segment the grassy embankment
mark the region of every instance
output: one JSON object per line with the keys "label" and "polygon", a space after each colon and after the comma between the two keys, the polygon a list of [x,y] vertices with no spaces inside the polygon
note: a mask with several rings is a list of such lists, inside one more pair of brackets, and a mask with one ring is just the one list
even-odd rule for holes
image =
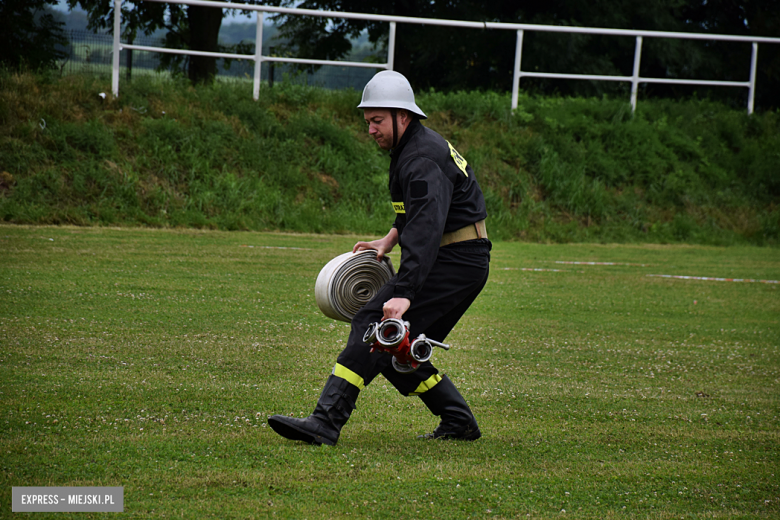
{"label": "grassy embankment", "polygon": [[[496,243],[490,279],[482,294],[448,339],[453,349],[434,353],[434,362],[458,384],[480,422],[484,437],[473,443],[419,441],[415,437],[438,423],[417,398],[402,398],[381,376],[365,389],[336,447],[314,447],[284,440],[267,427],[268,414],[309,414],[348,334],[348,325],[325,318],[314,305],[312,288],[317,272],[329,259],[351,248],[355,237],[208,231],[0,226],[0,464],[1,517],[9,519],[12,486],[124,486],[125,515],[132,518],[459,519],[573,518],[702,519],[778,518],[780,514],[780,284],[680,280],[647,276],[653,273],[780,280],[780,264],[773,248],[742,247]],[[611,262],[616,265],[571,265],[567,261]],[[35,513],[35,518],[61,518],[60,513]],[[105,518],[97,512],[77,518]]]}
{"label": "grassy embankment", "polygon": [[[109,80],[83,77],[58,78],[2,72],[0,84],[0,220],[9,223],[144,226],[377,234],[385,232],[392,217],[386,186],[387,157],[368,137],[358,109],[359,92],[331,91],[282,83],[263,89],[258,103],[251,100],[251,86],[235,84],[193,88],[182,82],[144,78],[123,84],[120,99],[111,99]],[[489,93],[431,93],[419,93],[418,100],[431,118],[425,123],[446,136],[473,165],[485,191],[490,213],[490,232],[494,238],[535,241],[672,242],[773,245],[780,239],[780,114],[768,113],[751,116],[707,101],[641,101],[635,118],[624,101],[522,97],[519,109],[511,115],[508,96]],[[97,94],[110,93],[104,102]]]}

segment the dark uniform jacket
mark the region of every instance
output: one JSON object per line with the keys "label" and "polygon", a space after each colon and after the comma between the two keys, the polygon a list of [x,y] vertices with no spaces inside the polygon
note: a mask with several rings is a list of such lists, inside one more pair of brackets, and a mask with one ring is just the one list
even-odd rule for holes
{"label": "dark uniform jacket", "polygon": [[[487,214],[483,195],[471,167],[445,139],[437,133],[425,127],[417,120],[413,120],[392,152],[389,179],[389,184],[393,205],[397,215],[394,225],[399,233],[399,243],[402,249],[401,263],[395,285],[394,297],[413,299],[424,283],[436,260],[442,235],[462,228],[486,218]],[[490,246],[486,238],[475,242],[484,242],[486,248]],[[454,244],[445,247],[459,246]]]}

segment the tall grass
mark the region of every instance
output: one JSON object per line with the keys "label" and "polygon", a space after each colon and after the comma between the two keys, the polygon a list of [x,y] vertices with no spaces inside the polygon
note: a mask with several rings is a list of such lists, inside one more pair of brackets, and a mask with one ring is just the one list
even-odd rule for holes
{"label": "tall grass", "polygon": [[[179,227],[377,234],[385,231],[392,217],[386,186],[389,158],[367,137],[358,105],[359,91],[332,91],[285,82],[261,89],[259,101],[252,101],[250,85],[220,83],[195,89],[182,80],[141,77],[124,86],[119,99],[111,99],[108,79],[10,73],[0,72],[0,220],[15,223]],[[489,229],[494,238],[542,241],[692,242],[706,244],[777,244],[780,237],[780,117],[776,112],[748,116],[707,100],[643,101],[634,116],[622,100],[521,97],[519,108],[512,114],[508,96],[489,92],[422,92],[417,98],[430,117],[426,124],[445,135],[473,165],[484,189],[490,213]]]}

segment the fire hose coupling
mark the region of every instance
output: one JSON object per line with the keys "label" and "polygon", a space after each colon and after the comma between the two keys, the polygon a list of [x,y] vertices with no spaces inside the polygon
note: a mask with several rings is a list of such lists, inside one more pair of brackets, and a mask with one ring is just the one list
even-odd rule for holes
{"label": "fire hose coupling", "polygon": [[433,347],[439,347],[449,351],[450,346],[431,339],[422,334],[412,341],[409,340],[410,330],[409,322],[393,318],[389,318],[380,322],[370,324],[363,338],[364,342],[371,345],[371,352],[380,351],[389,353],[393,355],[392,363],[395,370],[401,373],[410,373],[416,371],[421,363],[428,361],[432,357]]}
{"label": "fire hose coupling", "polygon": [[420,362],[428,361],[432,355],[433,347],[439,347],[445,350],[450,350],[450,345],[439,342],[426,337],[424,334],[420,334],[411,344],[410,349],[410,355],[416,360]]}
{"label": "fire hose coupling", "polygon": [[389,318],[378,323],[371,323],[363,339],[366,343],[372,344],[377,342],[387,349],[395,349],[399,347],[408,336],[410,325],[408,322],[393,318]]}

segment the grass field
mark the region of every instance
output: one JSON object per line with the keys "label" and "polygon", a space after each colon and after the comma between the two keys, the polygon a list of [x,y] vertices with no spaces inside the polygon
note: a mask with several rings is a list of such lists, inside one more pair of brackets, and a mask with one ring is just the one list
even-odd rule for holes
{"label": "grass field", "polygon": [[[660,278],[652,274],[780,281],[778,249],[674,246],[546,245],[498,242],[493,249],[491,278],[484,292],[448,339],[453,349],[434,353],[434,362],[456,382],[477,416],[484,438],[472,443],[418,441],[416,435],[430,431],[438,423],[417,398],[402,398],[380,377],[365,390],[336,447],[314,447],[284,440],[267,427],[267,416],[277,413],[309,414],[348,334],[348,325],[324,318],[313,301],[313,285],[318,271],[331,258],[350,249],[358,237],[98,228],[0,226],[1,517],[18,517],[11,513],[11,486],[124,486],[125,516],[143,518],[453,519],[478,518],[779,518],[780,505],[780,284]],[[33,518],[62,517],[38,512]]]}

